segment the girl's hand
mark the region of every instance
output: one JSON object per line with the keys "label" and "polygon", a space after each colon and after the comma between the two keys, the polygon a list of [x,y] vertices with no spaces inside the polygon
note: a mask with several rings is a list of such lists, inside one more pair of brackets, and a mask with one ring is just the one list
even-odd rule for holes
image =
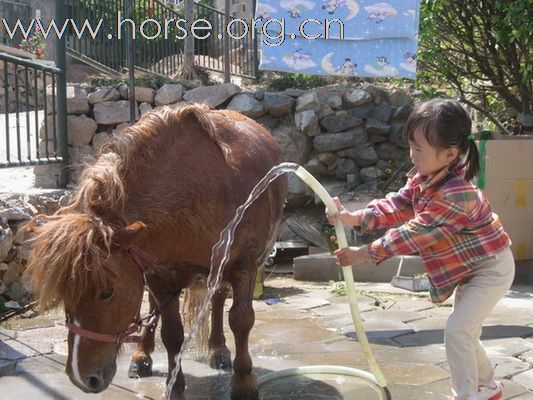
{"label": "girl's hand", "polygon": [[326,217],[328,221],[331,225],[335,225],[336,222],[340,220],[343,224],[356,226],[360,226],[360,218],[358,214],[352,213],[345,208],[338,197],[331,198],[336,205],[338,212],[334,214],[329,214],[327,209],[326,212]]}
{"label": "girl's hand", "polygon": [[338,263],[342,266],[356,266],[364,263],[371,260],[368,250],[368,246],[362,246],[360,247],[351,247],[343,248],[336,250],[334,254],[338,259]]}

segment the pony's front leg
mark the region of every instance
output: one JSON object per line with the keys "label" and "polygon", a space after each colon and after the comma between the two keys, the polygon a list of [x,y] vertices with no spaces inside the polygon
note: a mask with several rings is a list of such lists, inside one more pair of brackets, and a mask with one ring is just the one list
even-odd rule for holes
{"label": "pony's front leg", "polygon": [[211,324],[211,330],[209,340],[210,364],[211,368],[226,370],[230,370],[232,366],[231,359],[231,353],[227,347],[223,330],[223,322],[224,304],[230,288],[226,282],[222,282],[219,290],[216,291],[212,299]]}
{"label": "pony's front leg", "polygon": [[[178,353],[184,341],[184,331],[179,312],[179,297],[177,299],[171,302],[161,313],[161,337],[164,345],[167,351],[168,359],[168,373],[166,382],[168,386],[173,371],[176,365],[175,361],[175,357]],[[180,362],[180,368],[177,374],[176,380],[170,392],[170,399],[166,400],[185,400],[184,392],[185,388],[185,381]]]}
{"label": "pony's front leg", "polygon": [[[137,344],[137,348],[132,356],[128,372],[128,376],[131,378],[139,378],[152,376],[152,359],[150,355],[154,350],[155,346],[155,332],[159,318],[158,316],[155,321],[149,326],[145,328],[141,338],[141,342]],[[156,308],[156,303],[151,293],[149,293],[149,311],[150,313]]]}
{"label": "pony's front leg", "polygon": [[256,379],[252,372],[252,361],[249,352],[248,344],[249,334],[255,322],[255,317],[252,302],[254,276],[254,272],[248,269],[250,264],[246,265],[239,264],[234,266],[231,280],[233,291],[233,304],[229,313],[229,324],[235,338],[236,351],[233,366],[234,373],[232,377],[231,386],[231,400],[259,400]]}

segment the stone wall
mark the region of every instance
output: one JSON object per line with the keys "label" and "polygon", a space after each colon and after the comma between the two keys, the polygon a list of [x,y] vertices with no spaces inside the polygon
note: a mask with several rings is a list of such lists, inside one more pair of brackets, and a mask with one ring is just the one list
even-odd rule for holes
{"label": "stone wall", "polygon": [[[302,165],[321,180],[332,194],[336,195],[343,191],[350,190],[376,192],[400,162],[407,158],[407,147],[402,138],[403,125],[412,108],[413,100],[409,93],[401,89],[389,90],[367,83],[358,86],[340,85],[327,86],[308,91],[293,89],[277,92],[259,91],[247,92],[232,83],[215,86],[201,86],[187,91],[181,84],[166,84],[158,90],[138,86],[135,91],[137,117],[158,107],[166,105],[177,107],[187,103],[204,102],[214,108],[225,108],[239,111],[255,120],[270,130],[282,150],[285,160]],[[128,125],[129,115],[128,87],[123,85],[93,88],[82,86],[69,85],[67,93],[70,169],[70,187],[77,183],[84,164],[93,162],[106,138]],[[295,177],[290,177],[289,206],[297,206],[310,201],[313,197],[309,189]],[[54,186],[59,170],[57,166],[36,166],[35,171],[37,184],[43,187]],[[41,140],[45,134],[41,128]]]}
{"label": "stone wall", "polygon": [[21,228],[32,216],[41,213],[50,215],[57,210],[60,204],[64,204],[65,200],[63,191],[55,191],[46,195],[6,194],[0,194],[0,314],[4,307],[14,309],[27,304],[33,299],[27,286],[21,279],[28,253],[28,246],[24,244],[27,237]]}

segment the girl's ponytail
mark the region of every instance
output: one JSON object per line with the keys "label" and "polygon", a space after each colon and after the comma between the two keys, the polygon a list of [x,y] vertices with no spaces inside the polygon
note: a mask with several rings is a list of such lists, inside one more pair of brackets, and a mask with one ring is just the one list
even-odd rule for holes
{"label": "girl's ponytail", "polygon": [[479,163],[480,161],[480,157],[478,149],[476,144],[473,139],[467,139],[469,148],[468,147],[468,152],[467,157],[463,165],[466,169],[465,177],[469,182],[476,177],[479,173],[480,167]]}

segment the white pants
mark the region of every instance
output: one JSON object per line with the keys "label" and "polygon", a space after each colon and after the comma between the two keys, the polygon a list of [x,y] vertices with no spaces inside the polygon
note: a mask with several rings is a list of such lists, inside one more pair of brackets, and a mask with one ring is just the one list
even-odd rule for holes
{"label": "white pants", "polygon": [[515,270],[514,260],[511,250],[507,248],[500,252],[495,257],[483,262],[478,267],[473,276],[466,282],[458,286],[456,290],[453,310],[447,322],[444,334],[444,341],[451,377],[452,393],[459,400],[466,400],[475,399],[479,386],[494,386],[494,370],[479,339],[481,335],[483,322],[487,316],[497,303],[507,292],[513,281]]}

